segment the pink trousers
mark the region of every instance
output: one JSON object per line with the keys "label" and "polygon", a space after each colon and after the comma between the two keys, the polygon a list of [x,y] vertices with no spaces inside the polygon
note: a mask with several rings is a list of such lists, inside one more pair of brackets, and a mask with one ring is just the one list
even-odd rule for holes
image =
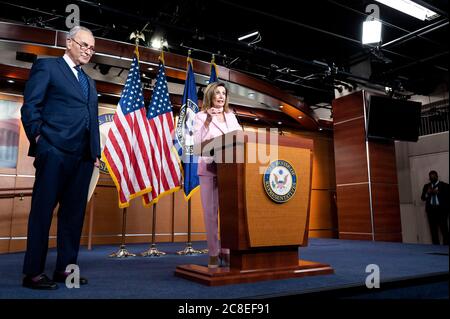
{"label": "pink trousers", "polygon": [[207,238],[207,242],[208,252],[209,256],[218,256],[220,251],[220,245],[218,235],[218,216],[219,202],[218,193],[217,176],[204,176],[200,175],[199,177],[201,194],[201,200],[203,208],[204,214],[204,222],[206,230]]}

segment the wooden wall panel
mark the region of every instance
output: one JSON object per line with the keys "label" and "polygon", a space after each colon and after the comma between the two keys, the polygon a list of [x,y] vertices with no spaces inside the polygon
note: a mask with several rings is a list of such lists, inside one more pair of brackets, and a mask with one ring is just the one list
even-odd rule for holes
{"label": "wooden wall panel", "polygon": [[337,224],[335,207],[333,210],[330,191],[326,190],[314,190],[314,188],[311,192],[310,212],[309,229],[310,231],[315,230],[322,230],[333,231],[337,230]]}
{"label": "wooden wall panel", "polygon": [[0,25],[0,38],[7,39],[17,40],[18,39],[25,42],[42,43],[40,44],[54,45],[55,41],[55,31],[47,29],[34,27],[35,26],[28,26],[8,23],[3,21]]}
{"label": "wooden wall panel", "polygon": [[[367,92],[361,91],[333,100],[334,136],[337,192],[338,202],[339,237],[348,239],[395,240],[401,237],[400,211],[396,170],[396,164],[394,142],[371,141],[367,142],[365,136],[364,103],[363,97]],[[352,193],[351,188],[360,188],[358,192]],[[369,162],[367,162],[367,152],[369,156]],[[368,174],[370,169],[370,181]]]}
{"label": "wooden wall panel", "polygon": [[334,149],[333,140],[330,138],[323,138],[315,137],[314,140],[313,169],[312,174],[312,189],[324,190],[328,190],[330,189],[335,190],[336,186],[335,168],[334,157]]}
{"label": "wooden wall panel", "polygon": [[340,232],[339,235],[339,239],[352,240],[373,240],[372,234],[353,233],[344,233]]}
{"label": "wooden wall panel", "polygon": [[11,227],[13,208],[13,198],[1,198],[1,191],[0,194],[0,253],[8,252],[10,241],[11,231]]}
{"label": "wooden wall panel", "polygon": [[372,233],[371,224],[369,197],[369,191],[368,184],[359,184],[361,185],[337,186],[337,196],[338,216],[339,232]]}
{"label": "wooden wall panel", "polygon": [[[174,227],[174,241],[179,242],[187,242],[188,220],[188,205],[184,198],[183,191],[175,192],[175,204]],[[199,190],[191,196],[191,228],[192,234],[191,239],[192,241],[201,240],[206,240],[205,230],[204,226],[203,217],[203,211],[201,207],[200,190]]]}
{"label": "wooden wall panel", "polygon": [[368,181],[367,158],[365,143],[364,118],[353,120],[334,126],[334,143],[335,165],[336,183],[337,185],[344,184],[366,182]]}
{"label": "wooden wall panel", "polygon": [[374,217],[374,225],[375,233],[401,233],[401,229],[399,200],[398,185],[396,184],[372,184],[373,211]]}
{"label": "wooden wall panel", "polygon": [[332,101],[333,117],[334,126],[335,125],[341,122],[360,117],[364,117],[364,111],[362,101],[363,93],[360,91],[334,100]]}
{"label": "wooden wall panel", "polygon": [[397,184],[397,172],[396,167],[395,148],[394,141],[388,142],[369,142],[369,153],[371,176],[371,183],[384,183]]}

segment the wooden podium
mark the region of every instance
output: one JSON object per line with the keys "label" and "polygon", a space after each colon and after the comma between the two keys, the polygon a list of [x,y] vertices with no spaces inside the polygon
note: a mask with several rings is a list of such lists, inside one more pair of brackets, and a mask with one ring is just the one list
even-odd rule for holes
{"label": "wooden podium", "polygon": [[[309,139],[251,132],[232,132],[201,144],[201,154],[213,154],[217,165],[219,194],[220,228],[221,248],[230,248],[230,267],[224,268],[210,269],[205,265],[178,265],[174,275],[211,286],[327,274],[335,273],[329,265],[299,259],[298,246],[307,246],[308,238],[309,211],[312,171],[312,159],[313,141]],[[271,199],[265,189],[264,182],[265,170],[278,159],[293,169],[292,184],[296,186],[290,199],[280,203]],[[282,201],[287,198],[277,198]]]}

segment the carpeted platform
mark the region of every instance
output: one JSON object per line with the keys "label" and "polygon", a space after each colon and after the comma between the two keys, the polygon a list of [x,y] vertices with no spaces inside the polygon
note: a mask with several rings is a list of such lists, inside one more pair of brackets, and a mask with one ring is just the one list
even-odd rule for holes
{"label": "carpeted platform", "polygon": [[[0,256],[0,299],[143,299],[193,299],[270,298],[324,292],[343,288],[364,286],[367,273],[365,272],[367,264],[376,264],[380,267],[381,289],[385,283],[449,273],[448,246],[440,246],[331,239],[310,239],[309,246],[299,250],[302,259],[330,264],[335,269],[335,274],[331,275],[280,280],[215,287],[209,287],[173,276],[176,266],[182,264],[207,264],[207,255],[189,256],[176,255],[177,251],[184,249],[185,243],[161,243],[156,246],[169,254],[159,257],[132,257],[121,259],[108,258],[109,254],[117,250],[119,246],[94,246],[90,252],[83,246],[80,251],[79,262],[81,274],[89,279],[89,284],[78,289],[68,289],[62,284],[57,291],[36,291],[21,287],[23,253],[4,254]],[[56,258],[56,249],[50,249],[47,261],[47,275],[52,274]],[[130,252],[138,253],[148,249],[150,244],[135,244],[126,246]],[[440,286],[439,293],[431,298],[448,298],[448,287]],[[206,249],[206,242],[194,242],[194,247],[198,249]],[[401,298],[405,295],[392,292],[385,298]],[[420,294],[420,284],[415,298],[428,297]],[[374,289],[368,290],[363,298],[369,298]]]}

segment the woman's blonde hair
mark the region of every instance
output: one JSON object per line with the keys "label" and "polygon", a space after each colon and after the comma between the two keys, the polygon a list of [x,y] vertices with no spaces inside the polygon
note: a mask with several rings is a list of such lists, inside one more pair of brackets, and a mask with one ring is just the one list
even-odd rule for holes
{"label": "woman's blonde hair", "polygon": [[207,127],[208,128],[212,118],[210,114],[206,112],[209,109],[213,107],[213,100],[216,88],[220,87],[224,87],[225,89],[225,95],[224,112],[229,112],[230,110],[228,103],[229,99],[228,96],[228,92],[227,88],[223,82],[213,82],[208,85],[205,90],[204,93],[202,108],[202,111],[205,111],[207,114],[207,118],[205,122],[205,127]]}

